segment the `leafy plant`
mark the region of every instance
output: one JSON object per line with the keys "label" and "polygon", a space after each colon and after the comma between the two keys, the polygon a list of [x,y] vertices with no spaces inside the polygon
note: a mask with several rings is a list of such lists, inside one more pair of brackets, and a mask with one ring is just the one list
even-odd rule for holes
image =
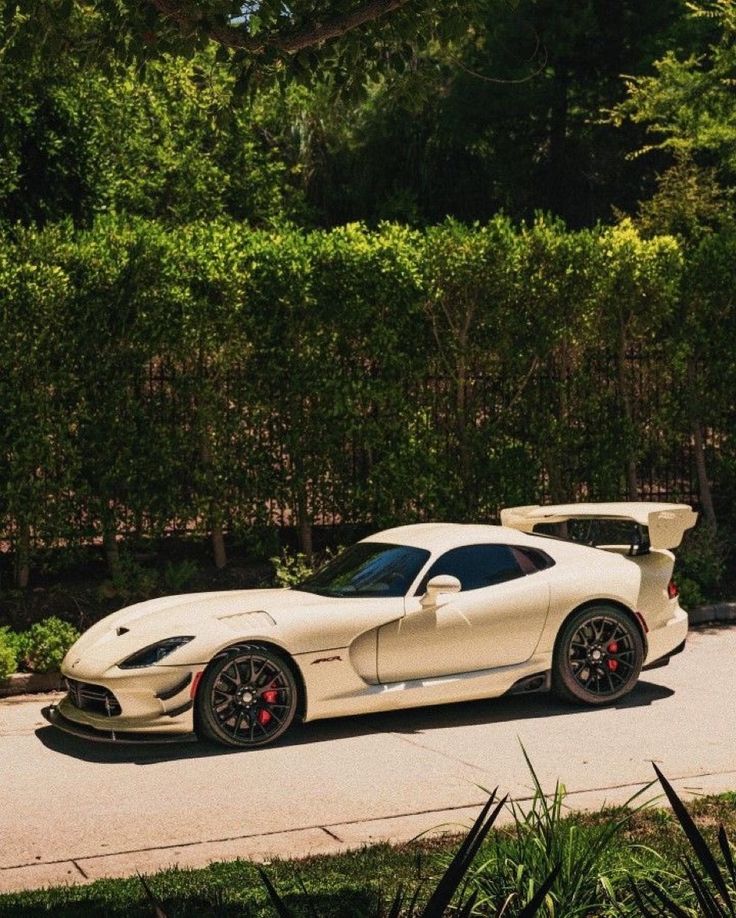
{"label": "leafy plant", "polygon": [[186,559],[179,562],[171,562],[166,565],[162,575],[162,585],[166,592],[173,594],[182,592],[189,586],[196,576],[199,570],[198,565],[193,561]]}
{"label": "leafy plant", "polygon": [[688,811],[672,786],[654,763],[654,769],[677,818],[690,844],[694,858],[686,855],[682,859],[684,874],[678,889],[689,886],[689,902],[685,901],[685,896],[677,894],[678,886],[669,877],[665,885],[649,877],[638,885],[632,882],[632,891],[641,915],[645,918],[665,918],[670,915],[676,918],[700,918],[732,918],[736,913],[736,866],[734,862],[733,846],[722,824],[719,828],[718,837],[720,856],[712,850],[698,829]]}
{"label": "leafy plant", "polygon": [[692,532],[688,534],[677,554],[678,570],[682,573],[676,576],[679,588],[683,594],[683,604],[687,607],[700,603],[708,599],[717,598],[720,585],[726,571],[725,548],[722,540],[712,526],[700,525]]}
{"label": "leafy plant", "polygon": [[113,577],[101,585],[100,592],[106,598],[117,597],[126,602],[148,599],[155,595],[159,590],[159,576],[156,570],[147,568],[140,564],[128,554],[122,553],[117,563]]}
{"label": "leafy plant", "polygon": [[16,671],[18,659],[18,647],[17,636],[6,627],[0,628],[0,681],[5,680],[8,676]]}
{"label": "leafy plant", "polygon": [[238,531],[236,535],[236,543],[247,559],[258,561],[268,559],[279,552],[279,544],[278,531],[275,526],[252,525]]}
{"label": "leafy plant", "polygon": [[315,570],[315,565],[309,562],[305,554],[299,553],[290,553],[285,549],[280,555],[269,558],[274,566],[274,582],[277,586],[290,587],[297,585],[313,574]]}
{"label": "leafy plant", "polygon": [[[545,888],[543,899],[550,915],[583,916],[593,913],[615,901],[611,870],[613,866],[608,856],[617,838],[637,812],[628,806],[643,790],[634,795],[621,811],[614,812],[602,824],[582,825],[564,816],[565,787],[558,781],[550,798],[546,796],[529,758],[524,750],[524,755],[533,781],[534,793],[531,805],[526,812],[513,801],[511,805],[515,826],[514,835],[493,837],[489,856],[474,869],[468,882],[476,890],[478,906],[482,909],[498,902],[504,902],[503,915],[509,918],[522,913],[524,907]],[[553,870],[555,879],[549,884]]]}
{"label": "leafy plant", "polygon": [[54,616],[37,623],[22,635],[22,662],[32,672],[44,673],[58,671],[64,657],[68,650],[80,635],[76,628],[64,621]]}
{"label": "leafy plant", "polygon": [[[507,796],[496,802],[497,789],[491,793],[487,802],[432,892],[422,906],[418,905],[421,889],[417,888],[409,898],[403,888],[399,888],[394,895],[388,910],[384,911],[383,903],[379,901],[375,914],[377,918],[441,918],[448,914],[461,918],[469,918],[474,912],[478,898],[477,890],[467,895],[466,876],[480,848],[507,801]],[[560,866],[554,865],[551,871],[516,914],[518,918],[529,918],[536,915],[558,876]],[[271,882],[264,870],[258,870],[279,918],[295,918],[294,914],[288,907]],[[495,905],[493,909],[497,911],[501,906]],[[459,900],[453,907],[452,903],[455,899]]]}

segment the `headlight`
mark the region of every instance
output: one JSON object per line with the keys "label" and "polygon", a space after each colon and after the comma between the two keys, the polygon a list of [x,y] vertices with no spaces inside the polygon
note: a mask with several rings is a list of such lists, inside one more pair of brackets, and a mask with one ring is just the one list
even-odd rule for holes
{"label": "headlight", "polygon": [[193,640],[193,636],[181,636],[170,638],[149,646],[133,654],[118,664],[119,668],[125,669],[140,668],[154,665],[175,650]]}

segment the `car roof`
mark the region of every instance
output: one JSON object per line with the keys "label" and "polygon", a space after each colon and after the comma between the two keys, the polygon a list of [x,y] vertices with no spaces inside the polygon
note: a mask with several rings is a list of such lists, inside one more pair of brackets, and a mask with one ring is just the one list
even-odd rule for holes
{"label": "car roof", "polygon": [[433,552],[446,550],[463,545],[493,543],[539,546],[541,541],[539,535],[531,535],[509,527],[487,524],[467,524],[438,522],[401,526],[375,533],[363,540],[370,542],[384,542],[422,548]]}

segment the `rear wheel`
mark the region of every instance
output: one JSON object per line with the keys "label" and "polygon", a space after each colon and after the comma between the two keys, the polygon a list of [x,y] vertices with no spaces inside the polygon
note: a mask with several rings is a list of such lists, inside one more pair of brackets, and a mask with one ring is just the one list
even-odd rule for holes
{"label": "rear wheel", "polygon": [[558,637],[553,660],[553,689],[562,699],[594,705],[603,705],[618,700],[629,692],[637,682],[643,662],[644,654],[643,640],[637,626],[626,613],[615,607],[602,604],[586,608],[573,615],[563,627]]}
{"label": "rear wheel", "polygon": [[294,720],[298,703],[298,689],[294,675],[287,660],[269,648],[254,644],[236,647],[214,660],[202,677],[197,694],[197,720],[199,733],[203,737],[226,745],[247,748],[262,746],[273,742],[283,735]]}

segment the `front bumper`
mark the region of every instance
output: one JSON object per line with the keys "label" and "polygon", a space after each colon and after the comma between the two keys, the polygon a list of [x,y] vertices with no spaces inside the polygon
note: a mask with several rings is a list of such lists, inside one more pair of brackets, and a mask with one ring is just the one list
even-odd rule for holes
{"label": "front bumper", "polygon": [[131,731],[120,731],[109,728],[109,721],[106,729],[99,729],[67,718],[61,711],[61,706],[52,705],[42,709],[42,716],[54,727],[74,736],[97,742],[122,743],[140,745],[189,742],[197,741],[198,737],[194,732],[186,733],[159,733]]}
{"label": "front bumper", "polygon": [[160,666],[140,672],[108,672],[98,679],[89,673],[64,672],[69,691],[54,710],[56,714],[56,725],[65,730],[65,724],[70,723],[82,731],[94,731],[103,739],[120,741],[130,734],[156,734],[160,740],[161,736],[190,734],[194,732],[194,701],[192,693],[196,684],[195,676],[202,667],[166,667]]}

